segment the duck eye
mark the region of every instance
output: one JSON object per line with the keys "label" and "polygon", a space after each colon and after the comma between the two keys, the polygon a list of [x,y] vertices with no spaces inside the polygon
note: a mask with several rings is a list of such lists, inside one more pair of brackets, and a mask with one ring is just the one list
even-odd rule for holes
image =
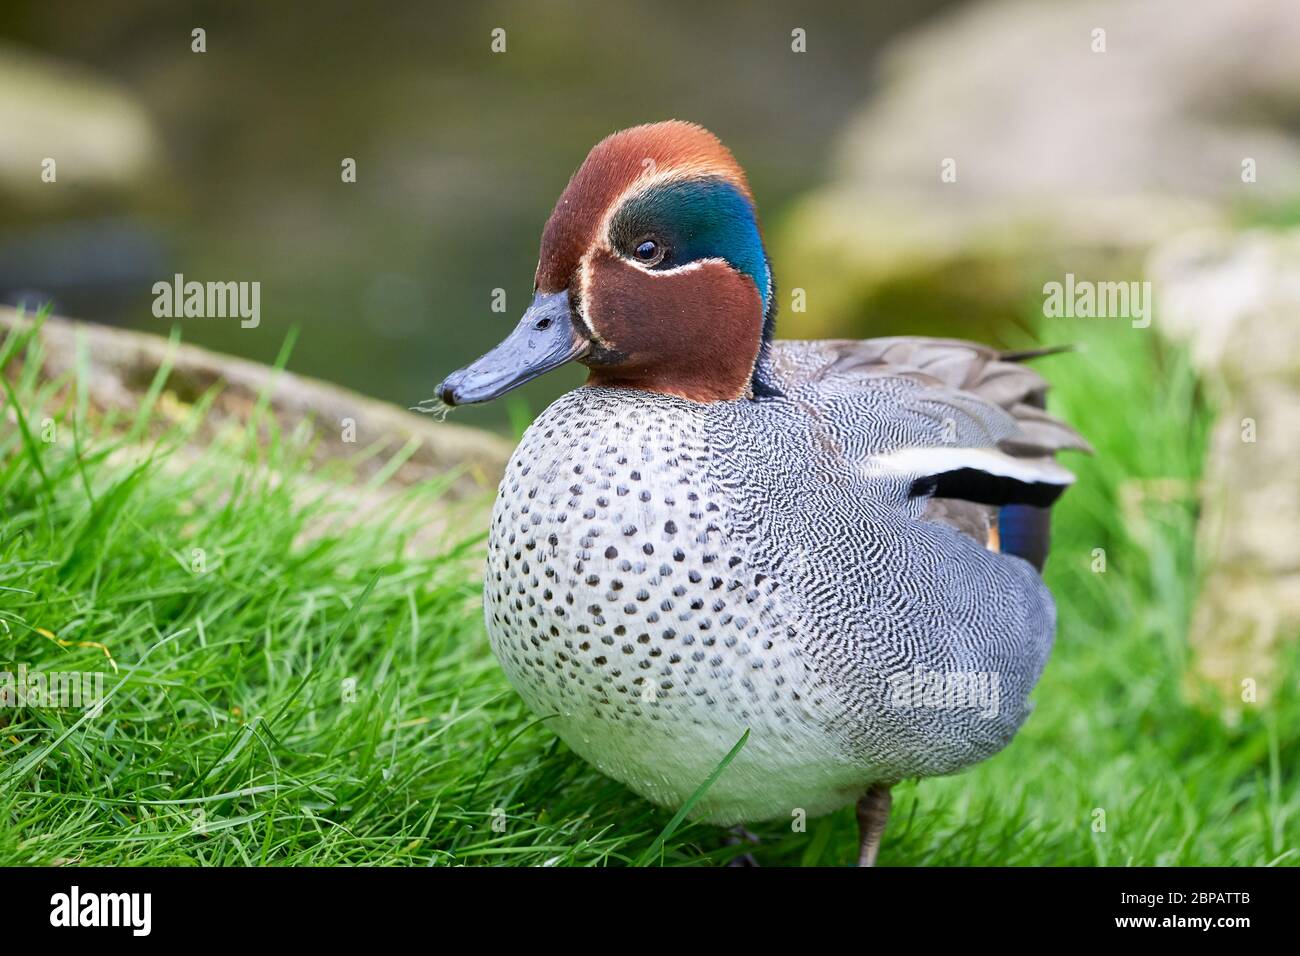
{"label": "duck eye", "polygon": [[659,243],[651,239],[647,239],[642,241],[635,247],[634,252],[635,257],[643,263],[654,264],[661,260],[663,256],[663,250]]}

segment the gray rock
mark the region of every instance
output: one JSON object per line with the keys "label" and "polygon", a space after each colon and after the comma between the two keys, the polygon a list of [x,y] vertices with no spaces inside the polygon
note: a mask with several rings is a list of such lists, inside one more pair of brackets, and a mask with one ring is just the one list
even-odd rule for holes
{"label": "gray rock", "polygon": [[[927,296],[972,315],[1018,311],[1027,289],[1067,271],[1095,279],[1136,278],[1145,252],[1172,233],[1227,223],[1238,207],[1271,207],[1300,193],[1300,56],[1300,19],[1291,0],[1168,0],[1043,3],[1033,0],[994,0],[963,7],[903,39],[886,57],[879,90],[844,133],[833,161],[831,182],[796,208],[780,232],[776,259],[787,287],[807,288],[809,315],[794,317],[800,333],[850,332],[886,305],[925,317]],[[1242,182],[1242,162],[1255,161],[1257,182]],[[1092,51],[1096,29],[1105,30],[1105,52]],[[955,181],[945,182],[941,174],[945,160],[955,163]]]}
{"label": "gray rock", "polygon": [[[39,205],[42,210],[74,208],[90,195],[137,192],[149,186],[164,154],[154,127],[143,107],[124,90],[88,69],[0,44],[0,178],[0,197],[12,204]],[[47,158],[55,160],[56,182],[42,182],[42,163]]]}
{"label": "gray rock", "polygon": [[1180,236],[1154,251],[1149,266],[1163,331],[1186,342],[1218,409],[1201,493],[1202,513],[1197,551],[1206,572],[1190,635],[1198,673],[1220,689],[1231,710],[1241,708],[1244,681],[1251,681],[1260,701],[1277,692],[1278,656],[1283,643],[1300,635],[1300,486],[1295,477],[1300,456],[1300,234],[1298,229],[1285,232],[1207,233]]}

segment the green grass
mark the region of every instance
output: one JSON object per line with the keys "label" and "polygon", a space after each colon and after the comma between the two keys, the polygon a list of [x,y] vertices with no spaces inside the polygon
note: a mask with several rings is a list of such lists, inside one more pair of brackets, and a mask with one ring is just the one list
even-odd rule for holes
{"label": "green grass", "polygon": [[[302,442],[259,421],[194,457],[183,442],[204,415],[206,399],[169,418],[161,376],[134,421],[102,421],[87,413],[84,376],[41,384],[39,348],[11,337],[0,356],[10,396],[0,424],[0,667],[105,671],[110,697],[101,716],[47,708],[0,708],[0,842],[0,864],[693,865],[721,863],[748,848],[728,846],[720,829],[676,820],[590,769],[523,708],[487,649],[476,575],[485,522],[474,508],[435,554],[415,544],[416,516],[439,504],[440,487],[413,488],[377,515],[349,524],[349,498],[327,493],[335,477],[310,470]],[[1199,473],[1208,418],[1184,359],[1148,332],[1095,323],[1060,326],[1052,337],[1085,341],[1087,352],[1044,360],[1042,367],[1057,384],[1055,407],[1077,423],[1099,449],[1096,460],[1073,460],[1081,481],[1063,499],[1048,578],[1059,600],[1060,632],[1030,723],[1007,751],[962,776],[901,785],[881,857],[882,865],[1032,864],[1266,864],[1296,861],[1300,711],[1290,695],[1276,695],[1269,709],[1248,707],[1235,727],[1187,703],[1185,629],[1194,592],[1194,509],[1189,501],[1152,505],[1132,527],[1121,518],[1120,487],[1134,477],[1192,479]],[[763,865],[846,864],[856,856],[854,816],[846,810],[795,831],[783,821],[756,826]],[[1092,571],[1094,547],[1106,551],[1106,573]],[[1105,811],[1105,832],[1093,832],[1097,809]]]}

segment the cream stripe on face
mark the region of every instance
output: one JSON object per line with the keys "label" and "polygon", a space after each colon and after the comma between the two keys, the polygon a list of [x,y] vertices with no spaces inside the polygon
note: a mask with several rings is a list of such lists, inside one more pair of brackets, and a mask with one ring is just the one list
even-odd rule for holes
{"label": "cream stripe on face", "polygon": [[592,280],[591,257],[593,253],[591,249],[581,259],[579,267],[579,299],[576,310],[580,320],[593,342],[602,345],[608,345],[597,332],[587,312],[587,305],[590,301],[590,293]]}
{"label": "cream stripe on face", "polygon": [[669,277],[697,270],[709,264],[720,264],[731,268],[730,264],[724,259],[719,257],[712,257],[693,260],[684,264],[665,269],[653,268],[623,256],[618,256],[620,261],[651,277]]}

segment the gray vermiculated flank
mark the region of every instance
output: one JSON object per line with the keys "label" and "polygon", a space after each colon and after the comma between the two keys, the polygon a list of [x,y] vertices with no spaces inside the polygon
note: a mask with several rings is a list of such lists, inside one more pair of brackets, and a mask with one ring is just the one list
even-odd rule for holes
{"label": "gray vermiculated flank", "polygon": [[[867,468],[869,457],[916,446],[1002,447],[1023,455],[1045,455],[1083,441],[1064,425],[1016,410],[1041,403],[1042,380],[1026,369],[1002,370],[988,349],[938,340],[878,340],[859,343],[776,343],[771,367],[785,397],[704,404],[631,389],[579,388],[556,401],[529,428],[506,470],[492,518],[484,610],[493,649],[524,700],[579,754],[648,798],[670,806],[685,800],[747,728],[750,742],[700,803],[694,815],[722,823],[828,811],[852,801],[871,783],[956,772],[1004,748],[1028,714],[1028,697],[1047,660],[1054,634],[1054,606],[1032,566],[926,515],[927,500],[907,497],[912,478]],[[890,696],[890,676],[918,672],[996,675],[997,707],[900,707]],[[888,354],[902,350],[908,362],[891,367]]]}

